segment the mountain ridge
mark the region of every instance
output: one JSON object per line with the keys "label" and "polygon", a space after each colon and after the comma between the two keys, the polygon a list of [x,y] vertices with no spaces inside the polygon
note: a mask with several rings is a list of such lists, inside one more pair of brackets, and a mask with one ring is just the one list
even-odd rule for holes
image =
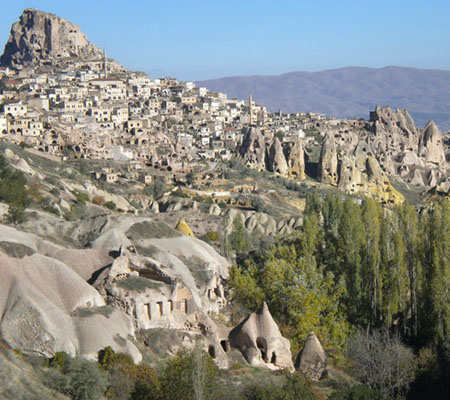
{"label": "mountain ridge", "polygon": [[378,68],[352,66],[315,72],[297,71],[289,72],[279,75],[234,76],[195,82],[199,85],[204,86],[211,90],[225,92],[231,97],[246,98],[250,92],[257,103],[264,105],[272,112],[280,109],[284,112],[314,112],[342,118],[367,117],[370,111],[378,104],[384,104],[396,108],[407,108],[418,124],[424,126],[431,118],[444,130],[450,130],[450,71],[445,70],[423,69],[409,67],[389,66]]}

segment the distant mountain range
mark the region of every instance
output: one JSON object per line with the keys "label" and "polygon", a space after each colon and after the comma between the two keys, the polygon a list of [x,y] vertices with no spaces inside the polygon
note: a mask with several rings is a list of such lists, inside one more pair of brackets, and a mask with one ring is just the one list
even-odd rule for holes
{"label": "distant mountain range", "polygon": [[387,105],[393,108],[406,108],[414,118],[417,125],[422,127],[432,118],[443,132],[450,131],[450,71],[417,69],[391,66],[383,68],[350,67],[316,72],[293,72],[275,76],[237,76],[196,82],[198,85],[207,87],[211,90],[227,93],[229,98],[237,98],[246,99],[251,92],[254,101],[267,107],[268,111],[299,112],[314,112],[342,118],[357,117],[367,118],[376,105]]}

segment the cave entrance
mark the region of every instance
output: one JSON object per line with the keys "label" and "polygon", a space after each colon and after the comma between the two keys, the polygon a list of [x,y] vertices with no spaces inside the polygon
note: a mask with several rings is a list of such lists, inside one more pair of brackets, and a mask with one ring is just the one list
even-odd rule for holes
{"label": "cave entrance", "polygon": [[224,352],[228,352],[230,349],[230,344],[229,340],[222,340],[220,343],[224,351]]}
{"label": "cave entrance", "polygon": [[263,362],[267,362],[267,344],[265,339],[263,338],[257,338],[256,343],[259,350],[261,354],[261,358],[265,361]]}
{"label": "cave entrance", "polygon": [[271,361],[269,361],[273,364],[276,364],[276,354],[274,351],[272,354]]}

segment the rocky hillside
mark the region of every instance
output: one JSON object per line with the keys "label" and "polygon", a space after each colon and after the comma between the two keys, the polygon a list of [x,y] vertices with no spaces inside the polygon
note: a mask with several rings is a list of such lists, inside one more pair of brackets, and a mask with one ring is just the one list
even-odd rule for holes
{"label": "rocky hillside", "polygon": [[394,108],[407,108],[421,128],[432,118],[444,132],[450,130],[450,95],[450,71],[430,70],[396,67],[388,67],[379,69],[356,67],[338,69],[315,72],[293,72],[277,76],[238,76],[198,82],[199,86],[205,86],[211,90],[227,93],[230,98],[246,99],[250,92],[256,102],[265,106],[271,111],[296,112],[313,112],[341,118],[364,117],[378,104],[384,104]]}
{"label": "rocky hillside", "polygon": [[103,52],[95,45],[89,42],[86,36],[81,32],[80,27],[64,19],[53,14],[34,9],[25,9],[18,21],[13,24],[8,41],[5,46],[4,52],[0,59],[0,63],[5,66],[17,68],[22,68],[28,65],[54,64],[68,58],[75,58],[78,60],[96,60],[101,61],[103,58]]}

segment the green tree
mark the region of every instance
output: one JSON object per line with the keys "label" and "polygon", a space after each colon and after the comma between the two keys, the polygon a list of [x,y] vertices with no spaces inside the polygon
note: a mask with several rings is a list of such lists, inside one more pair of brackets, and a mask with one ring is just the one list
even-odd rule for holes
{"label": "green tree", "polygon": [[189,400],[194,399],[199,400],[220,399],[221,395],[218,385],[218,369],[211,357],[205,352],[196,347],[193,351],[182,350],[173,358],[168,361],[161,375],[161,382],[162,396],[164,400]]}
{"label": "green tree", "polygon": [[233,220],[232,225],[232,231],[229,238],[232,249],[238,254],[247,253],[250,247],[249,242],[249,236],[244,226],[241,214],[237,214]]}

